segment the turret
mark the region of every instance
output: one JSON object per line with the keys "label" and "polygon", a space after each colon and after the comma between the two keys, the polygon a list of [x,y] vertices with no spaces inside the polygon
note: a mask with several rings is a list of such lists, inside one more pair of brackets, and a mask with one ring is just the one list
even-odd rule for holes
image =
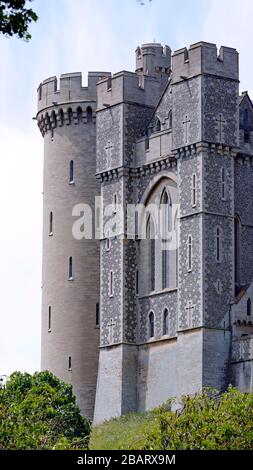
{"label": "turret", "polygon": [[164,47],[158,43],[149,43],[136,48],[136,73],[151,76],[156,77],[162,74],[170,75],[171,65],[171,50],[169,46],[165,45]]}
{"label": "turret", "polygon": [[72,234],[72,229],[75,219],[72,215],[73,208],[79,204],[86,204],[94,211],[94,201],[100,190],[95,180],[96,145],[96,82],[105,74],[98,72],[91,72],[88,76],[88,87],[82,87],[82,77],[80,73],[61,75],[59,89],[56,77],[52,77],[42,82],[38,90],[38,107],[37,122],[44,139],[43,216],[43,259],[42,282],[42,342],[41,369],[47,369],[66,382],[71,383],[82,413],[92,419],[93,413],[97,375],[99,332],[99,241],[92,239],[76,239]]}

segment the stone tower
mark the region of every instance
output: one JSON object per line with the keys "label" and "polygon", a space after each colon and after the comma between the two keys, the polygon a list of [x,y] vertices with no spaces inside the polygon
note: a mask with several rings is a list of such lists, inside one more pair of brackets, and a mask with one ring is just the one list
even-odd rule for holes
{"label": "stone tower", "polygon": [[[136,203],[133,170],[135,166],[134,144],[137,136],[143,135],[167,83],[171,68],[171,51],[168,45],[164,48],[158,43],[144,45],[136,50],[136,73],[123,71],[99,82],[97,86],[97,174],[101,184],[101,194],[104,207],[114,206],[115,201],[125,209],[127,205]],[[94,420],[97,421],[126,413],[137,409],[138,320],[138,311],[135,293],[136,256],[137,242],[126,238],[124,223],[117,233],[110,235],[109,247],[106,232],[101,241],[101,323],[99,369]],[[103,225],[107,225],[107,218],[104,214]],[[117,207],[113,211],[117,218]]]}
{"label": "stone tower", "polygon": [[55,76],[46,80],[38,87],[38,107],[37,122],[44,139],[43,227],[42,316],[42,369],[47,369],[66,382],[71,383],[82,413],[92,418],[93,414],[97,375],[99,332],[97,325],[99,311],[99,242],[93,239],[75,239],[72,235],[73,216],[72,211],[77,204],[88,204],[94,212],[95,197],[100,193],[95,177],[96,163],[96,83],[103,73],[90,72],[88,76],[88,87],[82,87],[82,78],[80,73],[76,73],[61,75],[59,89]]}
{"label": "stone tower", "polygon": [[[219,390],[224,390],[228,384],[231,340],[231,329],[229,317],[230,305],[234,297],[234,160],[238,144],[238,111],[239,79],[238,52],[233,48],[221,47],[218,55],[216,45],[200,41],[187,49],[181,49],[172,55],[172,114],[173,118],[172,135],[172,151],[177,160],[178,185],[180,209],[179,238],[177,364],[177,394],[192,393],[204,387],[213,387]],[[189,249],[191,253],[191,261],[189,266]]]}

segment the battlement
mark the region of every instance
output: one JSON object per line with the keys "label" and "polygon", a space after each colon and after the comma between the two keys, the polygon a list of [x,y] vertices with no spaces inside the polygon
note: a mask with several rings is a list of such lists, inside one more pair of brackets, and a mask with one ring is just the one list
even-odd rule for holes
{"label": "battlement", "polygon": [[171,50],[169,46],[165,45],[164,47],[159,43],[148,43],[136,48],[136,71],[138,74],[142,74],[151,76],[155,76],[159,73],[164,73],[169,74],[171,69]]}
{"label": "battlement", "polygon": [[211,43],[203,42],[199,42],[190,46],[189,49],[185,48],[180,49],[174,52],[172,56],[172,75],[173,83],[201,74],[209,74],[231,79],[235,80],[239,80],[239,66],[238,53],[236,49],[223,46],[220,49],[218,54],[216,45]]}
{"label": "battlement", "polygon": [[142,76],[138,75],[137,73],[125,71],[121,71],[111,76],[101,80],[97,84],[97,111],[123,102],[129,102],[136,103],[140,105],[153,107],[156,106],[163,90],[168,80],[167,76],[162,77]]}
{"label": "battlement", "polygon": [[40,84],[37,91],[38,95],[38,112],[48,107],[53,106],[53,103],[62,104],[70,102],[96,101],[96,83],[103,77],[110,75],[108,72],[88,72],[88,86],[82,87],[82,73],[75,73],[61,74],[59,82],[59,88],[57,77],[49,77]]}

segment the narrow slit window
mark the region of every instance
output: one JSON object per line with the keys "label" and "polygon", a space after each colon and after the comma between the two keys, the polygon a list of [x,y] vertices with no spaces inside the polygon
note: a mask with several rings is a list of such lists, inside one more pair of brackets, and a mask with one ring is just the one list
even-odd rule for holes
{"label": "narrow slit window", "polygon": [[49,235],[52,236],[53,234],[53,213],[51,210],[49,218]]}
{"label": "narrow slit window", "polygon": [[165,309],[163,315],[163,335],[168,335],[169,333],[169,314],[167,309]]}
{"label": "narrow slit window", "polygon": [[110,271],[109,278],[109,296],[112,297],[113,297],[114,285],[113,286],[114,280],[113,275],[113,271]]}
{"label": "narrow slit window", "polygon": [[192,179],[192,206],[195,207],[196,205],[196,176],[197,175],[193,174]]}
{"label": "narrow slit window", "polygon": [[216,260],[218,263],[221,262],[221,231],[219,227],[217,227],[216,232]]}
{"label": "narrow slit window", "polygon": [[154,313],[152,312],[150,312],[149,317],[149,337],[152,338],[154,337]]}
{"label": "narrow slit window", "polygon": [[191,234],[188,238],[188,271],[191,272],[192,270],[192,238]]}
{"label": "narrow slit window", "polygon": [[69,183],[71,183],[69,184],[74,183],[74,162],[72,159],[69,164]]}
{"label": "narrow slit window", "polygon": [[49,306],[48,309],[48,332],[51,332],[51,319],[52,321],[51,316],[51,306]]}
{"label": "narrow slit window", "polygon": [[69,280],[72,280],[73,278],[73,261],[72,257],[73,256],[69,257],[69,264],[68,268],[70,269],[68,269],[69,273],[68,271],[69,276]]}
{"label": "narrow slit window", "polygon": [[115,193],[113,197],[113,212],[116,213],[117,211],[117,194]]}
{"label": "narrow slit window", "polygon": [[250,316],[251,314],[252,303],[250,297],[247,302],[247,316]]}
{"label": "narrow slit window", "polygon": [[99,303],[96,303],[96,326],[98,327],[100,324],[100,307]]}
{"label": "narrow slit window", "polygon": [[111,242],[110,238],[107,238],[106,241],[106,251],[110,251],[111,243]]}
{"label": "narrow slit window", "polygon": [[221,175],[221,181],[222,179],[221,184],[222,182],[221,193],[222,199],[225,200],[226,194],[226,179],[225,170],[226,169],[222,168]]}
{"label": "narrow slit window", "polygon": [[71,371],[72,369],[72,358],[70,355],[68,358],[68,370]]}
{"label": "narrow slit window", "polygon": [[138,269],[136,269],[135,278],[135,290],[137,296],[139,293],[139,273]]}

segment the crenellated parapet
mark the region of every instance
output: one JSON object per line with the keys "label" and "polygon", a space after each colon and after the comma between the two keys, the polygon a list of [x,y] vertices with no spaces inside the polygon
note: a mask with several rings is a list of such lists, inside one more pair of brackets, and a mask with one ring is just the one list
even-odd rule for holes
{"label": "crenellated parapet", "polygon": [[155,76],[158,74],[165,73],[169,75],[171,68],[171,50],[169,46],[165,45],[164,47],[159,43],[148,43],[136,48],[136,73],[141,74]]}
{"label": "crenellated parapet", "polygon": [[38,112],[51,107],[55,104],[62,105],[67,103],[86,102],[96,102],[96,84],[101,78],[109,75],[109,72],[88,72],[88,86],[82,86],[82,73],[75,73],[63,74],[61,75],[58,83],[57,77],[53,76],[43,81],[39,86],[37,91],[38,103]]}
{"label": "crenellated parapet", "polygon": [[204,42],[199,42],[190,46],[189,49],[185,48],[180,49],[174,52],[172,56],[172,69],[173,83],[185,80],[194,76],[202,74],[209,74],[238,81],[239,77],[239,66],[238,53],[236,49],[223,46],[220,49],[218,54],[217,47],[215,44]]}
{"label": "crenellated parapet", "polygon": [[78,104],[70,103],[68,107],[56,107],[54,106],[39,113],[37,117],[37,123],[40,130],[43,136],[48,132],[53,133],[54,129],[58,127],[74,125],[90,124],[91,123],[95,124],[96,120],[95,112],[96,108],[95,103],[82,103],[82,102]]}
{"label": "crenellated parapet", "polygon": [[[113,76],[106,78],[100,80],[97,85],[97,109],[98,111],[123,102],[133,103],[137,103],[138,105],[145,106],[155,107],[157,104],[165,85],[165,82],[159,78],[150,76],[140,76],[136,73],[126,71],[122,71],[113,75]],[[168,78],[166,75],[166,83],[168,82]]]}

